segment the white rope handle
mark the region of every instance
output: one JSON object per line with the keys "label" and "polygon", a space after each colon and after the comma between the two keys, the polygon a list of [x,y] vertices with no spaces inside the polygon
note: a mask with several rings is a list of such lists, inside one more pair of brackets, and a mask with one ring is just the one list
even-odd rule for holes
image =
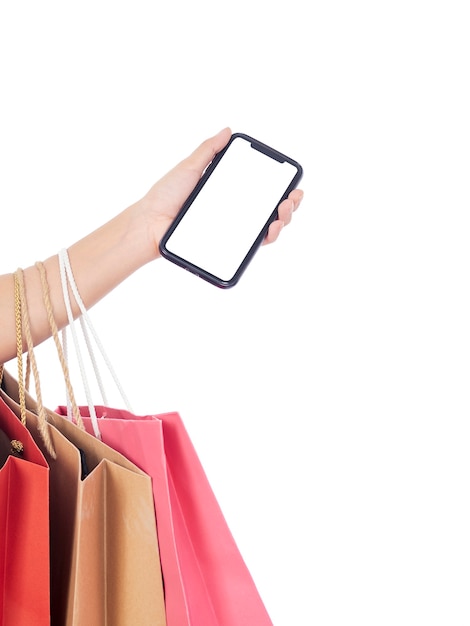
{"label": "white rope handle", "polygon": [[[79,320],[89,356],[92,363],[96,380],[99,386],[104,405],[108,404],[104,387],[99,370],[88,331],[89,329],[119,392],[128,411],[133,412],[130,403],[127,397],[102,343],[99,338],[77,288],[67,250],[62,248],[58,255],[62,288],[70,329],[73,337],[76,354],[89,409],[94,432],[96,437],[101,438],[98,422],[86,371],[75,327],[69,293],[69,284],[80,311]],[[64,352],[67,356],[67,343],[66,328],[62,332]],[[71,409],[69,399],[67,399],[67,415],[71,416]]]}

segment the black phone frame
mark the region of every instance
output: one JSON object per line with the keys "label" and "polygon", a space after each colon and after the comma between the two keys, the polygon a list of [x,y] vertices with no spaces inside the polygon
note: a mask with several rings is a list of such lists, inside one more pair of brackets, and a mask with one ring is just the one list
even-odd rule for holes
{"label": "black phone frame", "polygon": [[[303,168],[298,162],[268,145],[244,133],[238,132],[232,134],[226,146],[216,154],[206,169],[195,187],[184,203],[159,243],[159,250],[162,257],[187,270],[217,287],[224,289],[231,288],[236,285],[262,243],[267,234],[270,224],[278,218],[278,208],[281,202],[288,197],[291,191],[297,187],[303,175]],[[241,138],[249,142],[253,148],[282,163],[286,161],[295,167],[297,171],[292,180],[276,205],[268,219],[230,280],[225,280],[220,278],[174,253],[167,249],[166,245],[171,235],[193,202],[232,143],[236,138]]]}

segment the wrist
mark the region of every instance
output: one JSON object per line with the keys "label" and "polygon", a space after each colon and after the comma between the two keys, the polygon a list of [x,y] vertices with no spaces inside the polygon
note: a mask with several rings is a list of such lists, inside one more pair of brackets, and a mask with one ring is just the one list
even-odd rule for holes
{"label": "wrist", "polygon": [[123,211],[99,228],[71,246],[68,250],[73,271],[81,294],[87,308],[91,306],[137,270],[157,257],[157,249],[152,240],[142,207],[139,202]]}

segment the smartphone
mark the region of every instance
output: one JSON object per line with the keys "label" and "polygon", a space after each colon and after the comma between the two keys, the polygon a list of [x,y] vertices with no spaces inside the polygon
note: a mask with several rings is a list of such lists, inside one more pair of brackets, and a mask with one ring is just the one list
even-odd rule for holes
{"label": "smartphone", "polygon": [[265,144],[243,133],[234,133],[228,143],[213,159],[160,242],[160,252],[163,257],[220,288],[231,288],[238,282],[266,235],[270,224],[276,219],[278,206],[298,184],[303,174],[302,168],[298,162]]}

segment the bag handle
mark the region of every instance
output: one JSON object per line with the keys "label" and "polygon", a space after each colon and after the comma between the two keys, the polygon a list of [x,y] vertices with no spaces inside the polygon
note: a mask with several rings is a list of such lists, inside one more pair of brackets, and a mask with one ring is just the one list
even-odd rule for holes
{"label": "bag handle", "polygon": [[21,441],[15,439],[11,439],[4,430],[0,427],[0,469],[4,466],[10,455],[17,458],[23,458],[24,447]]}
{"label": "bag handle", "polygon": [[[63,296],[67,313],[69,325],[73,338],[77,360],[79,364],[82,380],[95,433],[99,428],[91,392],[75,326],[70,299],[69,286],[77,303],[80,311],[79,319],[87,350],[94,369],[95,377],[99,387],[104,404],[108,405],[104,387],[94,353],[92,343],[88,331],[90,332],[100,353],[128,411],[132,412],[132,408],[117,375],[92,323],[91,319],[82,300],[74,278],[73,272],[67,250],[63,249],[58,253]],[[66,328],[62,330],[63,343],[65,350],[67,345]]]}
{"label": "bag handle", "polygon": [[40,274],[43,298],[44,303],[52,336],[54,341],[63,373],[67,391],[71,404],[71,412],[76,424],[84,431],[85,428],[75,397],[70,379],[70,373],[63,349],[59,337],[58,328],[54,317],[50,295],[49,285],[45,268],[43,262],[36,262],[36,267]]}
{"label": "bag handle", "polygon": [[38,428],[46,449],[52,458],[56,459],[56,454],[52,442],[50,434],[46,411],[43,404],[41,391],[39,374],[36,361],[30,327],[29,315],[25,290],[23,270],[19,267],[14,274],[15,302],[15,321],[17,350],[18,384],[21,423],[26,426],[26,394],[23,363],[23,335],[27,346],[28,357],[33,373],[35,384],[38,423]]}
{"label": "bag handle", "polygon": [[[9,439],[4,431],[0,427],[0,469],[4,464],[8,455],[14,456],[19,458],[23,458],[24,447],[22,442],[18,440],[14,439]],[[4,365],[0,363],[0,388],[3,380]]]}

